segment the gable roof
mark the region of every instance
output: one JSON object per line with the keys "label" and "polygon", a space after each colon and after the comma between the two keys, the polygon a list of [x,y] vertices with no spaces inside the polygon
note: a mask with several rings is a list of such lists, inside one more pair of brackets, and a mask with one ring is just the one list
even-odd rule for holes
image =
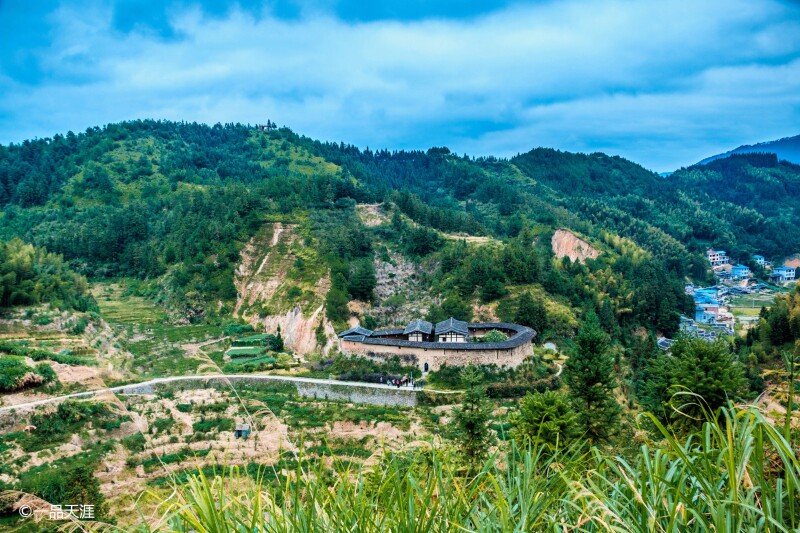
{"label": "gable roof", "polygon": [[420,332],[426,334],[431,334],[433,327],[432,323],[419,319],[417,319],[409,324],[403,331],[403,334],[409,334],[415,332]]}
{"label": "gable roof", "polygon": [[466,322],[457,320],[452,317],[448,319],[437,323],[435,327],[435,334],[438,335],[450,332],[453,332],[467,336],[468,334],[468,325]]}
{"label": "gable roof", "polygon": [[367,329],[359,326],[356,326],[338,334],[339,337],[344,337],[354,335],[359,335],[368,336],[372,335],[373,331]]}

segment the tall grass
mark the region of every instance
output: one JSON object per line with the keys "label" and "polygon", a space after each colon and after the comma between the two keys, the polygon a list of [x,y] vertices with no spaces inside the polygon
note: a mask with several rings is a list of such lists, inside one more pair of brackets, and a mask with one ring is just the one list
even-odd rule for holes
{"label": "tall grass", "polygon": [[695,433],[681,438],[652,418],[662,441],[642,446],[633,458],[625,459],[596,448],[584,452],[578,446],[553,453],[539,448],[512,443],[492,454],[476,475],[469,475],[451,449],[431,443],[360,465],[336,459],[329,468],[319,461],[312,467],[301,459],[281,483],[268,483],[258,475],[249,477],[235,468],[224,469],[220,475],[195,474],[162,502],[158,518],[138,531],[217,533],[238,532],[293,532],[560,531],[679,532],[688,531],[793,531],[800,527],[800,467],[793,446],[754,408],[738,408],[731,405],[714,415]]}

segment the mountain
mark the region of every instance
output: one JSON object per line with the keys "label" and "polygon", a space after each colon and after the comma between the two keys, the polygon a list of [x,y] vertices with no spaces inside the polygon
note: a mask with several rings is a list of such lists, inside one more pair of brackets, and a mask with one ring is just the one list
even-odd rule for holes
{"label": "mountain", "polygon": [[[286,128],[265,130],[239,124],[213,125],[137,120],[0,147],[0,239],[22,238],[63,256],[73,270],[92,279],[128,277],[141,281],[141,291],[165,309],[172,321],[207,322],[236,318],[281,329],[294,336],[293,344],[312,351],[352,318],[387,325],[413,317],[459,314],[492,320],[513,318],[517,295],[531,290],[549,304],[553,319],[545,336],[570,337],[578,316],[593,308],[605,320],[604,327],[623,336],[638,326],[669,332],[676,330],[678,312],[690,309],[681,287],[686,277],[703,282],[708,274],[704,252],[708,246],[723,246],[736,259],[758,252],[781,257],[800,251],[800,240],[784,227],[796,227],[799,167],[767,157],[737,156],[678,171],[666,179],[624,158],[538,148],[510,159],[458,157],[442,146],[424,151],[376,151],[303,137]],[[560,257],[563,234],[569,242],[588,242],[599,254],[582,262],[566,263]]]}
{"label": "mountain", "polygon": [[800,135],[784,138],[777,140],[764,142],[751,145],[744,145],[725,153],[712,156],[702,160],[697,164],[706,164],[712,161],[735,154],[752,153],[756,152],[763,153],[773,153],[777,155],[779,159],[796,164],[800,164]]}

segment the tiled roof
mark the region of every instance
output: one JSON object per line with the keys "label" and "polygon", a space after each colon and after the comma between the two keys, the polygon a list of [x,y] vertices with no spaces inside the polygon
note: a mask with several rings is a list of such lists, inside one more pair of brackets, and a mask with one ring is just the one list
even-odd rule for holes
{"label": "tiled roof", "polygon": [[381,336],[396,335],[403,334],[404,329],[394,328],[385,329],[377,330],[373,331],[372,336]]}
{"label": "tiled roof", "polygon": [[458,333],[464,335],[468,335],[468,325],[466,322],[457,320],[452,317],[436,324],[435,329],[435,334],[438,335],[444,334],[450,332]]}
{"label": "tiled roof", "polygon": [[509,349],[517,347],[527,342],[531,342],[537,333],[533,329],[520,325],[508,323],[476,323],[467,325],[471,329],[496,329],[505,330],[511,333],[509,339],[499,342],[488,343],[466,342],[422,342],[397,339],[383,338],[376,336],[357,338],[351,336],[345,339],[361,342],[368,345],[398,346],[405,347],[414,347],[426,349],[449,349],[470,351],[477,350]]}
{"label": "tiled roof", "polygon": [[409,324],[403,331],[403,334],[409,334],[415,332],[420,332],[425,334],[429,334],[432,332],[433,326],[430,322],[418,319]]}
{"label": "tiled roof", "polygon": [[373,331],[367,329],[359,326],[354,327],[342,332],[337,336],[342,337],[352,335],[360,335],[369,336],[373,334]]}

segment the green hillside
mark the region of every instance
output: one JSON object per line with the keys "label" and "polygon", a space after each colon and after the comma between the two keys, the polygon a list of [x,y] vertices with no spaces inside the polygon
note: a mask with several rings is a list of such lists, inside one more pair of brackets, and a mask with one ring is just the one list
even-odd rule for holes
{"label": "green hillside", "polygon": [[[710,245],[726,247],[735,257],[759,252],[776,257],[799,251],[799,237],[779,231],[782,226],[794,224],[799,167],[759,155],[738,156],[679,171],[667,180],[623,158],[537,149],[509,160],[457,156],[445,148],[406,152],[360,150],[350,145],[314,141],[284,129],[264,131],[237,124],[208,126],[173,122],[133,121],[0,148],[0,203],[4,204],[0,237],[22,237],[63,256],[75,270],[92,278],[131,276],[157,282],[149,294],[168,309],[172,317],[198,321],[217,320],[230,314],[238,297],[233,274],[245,244],[270,222],[297,224],[303,239],[293,241],[293,254],[317,257],[309,263],[326,265],[331,277],[331,294],[325,295],[327,317],[337,324],[344,323],[348,299],[375,300],[370,287],[345,283],[360,267],[363,280],[371,277],[367,263],[393,252],[418,265],[426,261],[437,266],[422,283],[456,308],[509,300],[524,287],[580,313],[590,307],[606,318],[607,330],[647,327],[674,333],[678,312],[690,309],[679,286],[686,276],[702,281],[707,275],[703,251]],[[554,262],[549,240],[554,230],[563,227],[584,236],[607,253],[583,266]],[[292,291],[311,291],[324,271],[305,272],[295,261],[293,279],[309,278]],[[366,226],[355,204],[382,204],[385,217]],[[647,285],[668,288],[665,307],[649,300]],[[453,235],[486,237],[494,245],[459,245]],[[272,297],[271,307],[284,309],[288,288]],[[507,317],[514,303],[498,306]]]}
{"label": "green hillside", "polygon": [[[539,148],[510,159],[460,157],[445,148],[390,153],[316,141],[284,129],[135,121],[0,148],[0,319],[0,400],[7,409],[0,444],[0,488],[28,492],[52,502],[94,501],[99,520],[117,520],[123,530],[194,531],[293,530],[317,523],[326,531],[564,530],[793,530],[800,524],[792,357],[800,338],[800,292],[760,295],[763,311],[743,295],[736,310],[754,319],[748,333],[712,342],[680,336],[668,353],[655,346],[658,335],[677,336],[680,316],[695,311],[684,283],[711,281],[705,250],[714,245],[743,260],[756,251],[776,260],[800,251],[796,231],[800,168],[767,155],[738,155],[661,177],[623,158]],[[356,320],[370,328],[396,326],[419,316],[435,322],[451,316],[464,320],[517,322],[537,330],[535,355],[517,368],[445,366],[424,376],[397,357],[383,361],[338,355],[332,336]],[[206,382],[205,374],[289,374],[308,383],[318,378],[381,383],[407,375],[427,382],[416,406],[362,404],[302,393],[291,382]],[[30,394],[50,396],[169,376],[202,376],[202,381],[161,383],[149,393],[100,396],[19,410]],[[0,493],[0,528],[35,531],[9,504],[18,496]],[[253,431],[251,442],[233,432],[245,420]]]}

